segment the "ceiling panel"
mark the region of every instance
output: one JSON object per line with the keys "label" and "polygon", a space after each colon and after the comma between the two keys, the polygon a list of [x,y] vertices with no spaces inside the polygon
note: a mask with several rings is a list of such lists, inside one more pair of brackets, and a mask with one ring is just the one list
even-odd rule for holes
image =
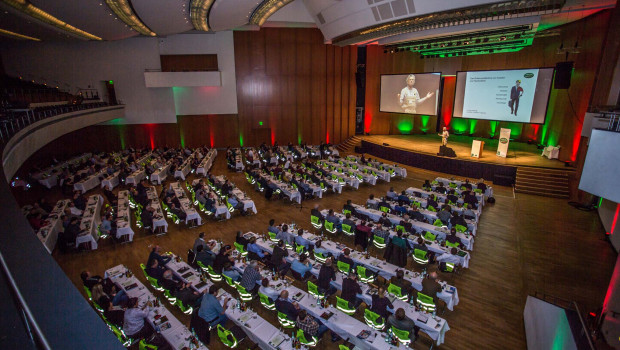
{"label": "ceiling panel", "polygon": [[249,17],[253,11],[262,1],[258,0],[216,0],[211,9],[209,16],[209,25],[212,30],[218,31],[232,29],[245,25],[249,22]]}
{"label": "ceiling panel", "polygon": [[[43,40],[76,40],[64,32],[51,26],[42,23],[11,8],[0,6],[0,28],[11,31],[16,33],[33,37]],[[14,40],[0,35],[0,41]]]}
{"label": "ceiling panel", "polygon": [[182,33],[193,29],[189,15],[189,0],[132,0],[131,3],[136,13],[143,22],[155,33],[160,36]]}
{"label": "ceiling panel", "polygon": [[127,38],[139,34],[134,31],[121,20],[117,19],[115,15],[106,4],[104,0],[31,0],[32,4],[47,12],[61,20],[73,26],[92,34],[100,37],[105,40],[117,40]]}

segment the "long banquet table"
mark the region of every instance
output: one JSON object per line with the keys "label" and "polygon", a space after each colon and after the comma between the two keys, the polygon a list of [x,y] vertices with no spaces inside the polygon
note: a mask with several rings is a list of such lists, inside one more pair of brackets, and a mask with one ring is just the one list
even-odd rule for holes
{"label": "long banquet table", "polygon": [[89,198],[84,211],[80,225],[80,233],[76,239],[76,248],[81,244],[90,242],[91,249],[94,250],[98,248],[99,232],[98,228],[101,221],[101,207],[103,203],[103,197],[100,195],[91,195]]}
{"label": "long banquet table", "polygon": [[118,196],[117,217],[116,222],[117,226],[116,237],[118,239],[125,235],[128,235],[127,241],[133,241],[134,232],[131,227],[131,219],[129,197],[129,190],[118,191]]}
{"label": "long banquet table", "polygon": [[67,199],[65,200],[59,200],[56,204],[53,209],[49,214],[46,220],[47,224],[39,229],[37,233],[37,236],[44,246],[49,253],[51,254],[54,249],[55,248],[59,232],[63,231],[63,227],[61,217],[64,213],[66,206],[72,201]]}

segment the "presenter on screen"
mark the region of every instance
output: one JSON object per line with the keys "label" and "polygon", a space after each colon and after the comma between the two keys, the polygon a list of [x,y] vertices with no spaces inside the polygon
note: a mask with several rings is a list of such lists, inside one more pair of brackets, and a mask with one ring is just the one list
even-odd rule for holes
{"label": "presenter on screen", "polygon": [[523,95],[524,91],[522,87],[520,86],[521,82],[520,80],[516,80],[516,85],[511,88],[510,98],[509,105],[511,109],[511,114],[517,115],[517,112],[519,104],[519,100],[522,95]]}
{"label": "presenter on screen", "polygon": [[428,92],[425,98],[420,98],[419,94],[416,88],[413,87],[415,83],[415,76],[411,73],[406,79],[407,86],[401,90],[400,94],[398,94],[399,102],[401,107],[405,113],[416,113],[417,104],[421,103],[434,95],[434,92]]}
{"label": "presenter on screen", "polygon": [[447,141],[449,137],[449,132],[448,132],[446,127],[443,127],[443,129],[442,133],[437,134],[442,137],[442,144],[443,146],[447,146]]}

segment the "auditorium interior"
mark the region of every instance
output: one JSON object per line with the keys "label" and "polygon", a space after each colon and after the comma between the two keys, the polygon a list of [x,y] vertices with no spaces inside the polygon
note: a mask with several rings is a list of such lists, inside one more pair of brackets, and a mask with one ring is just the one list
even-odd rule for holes
{"label": "auditorium interior", "polygon": [[620,9],[615,0],[255,0],[0,0],[0,147],[2,151],[0,218],[0,349],[331,349],[338,350],[445,349],[620,349]]}

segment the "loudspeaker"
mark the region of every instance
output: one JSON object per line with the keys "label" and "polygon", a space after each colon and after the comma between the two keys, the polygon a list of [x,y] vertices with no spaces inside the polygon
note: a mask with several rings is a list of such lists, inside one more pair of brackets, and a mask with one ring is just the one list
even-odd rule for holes
{"label": "loudspeaker", "polygon": [[571,61],[569,62],[560,62],[556,63],[554,83],[554,89],[567,89],[570,87],[572,71],[573,67],[573,62]]}
{"label": "loudspeaker", "polygon": [[439,156],[452,157],[456,157],[456,152],[455,154],[454,150],[449,147],[445,146],[441,145],[443,146],[440,146],[439,151],[437,154]]}

